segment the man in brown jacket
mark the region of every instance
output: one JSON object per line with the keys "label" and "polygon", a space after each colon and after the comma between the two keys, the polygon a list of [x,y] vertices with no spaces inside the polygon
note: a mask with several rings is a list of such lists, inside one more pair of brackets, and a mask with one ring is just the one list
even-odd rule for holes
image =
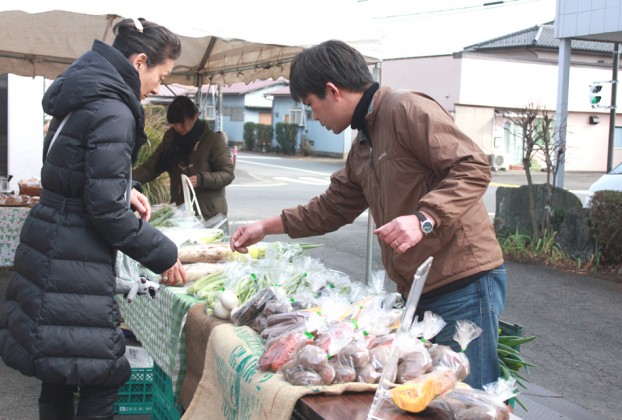
{"label": "man in brown jacket", "polygon": [[343,168],[332,175],[329,189],[305,205],[283,210],[282,214],[237,229],[231,238],[232,249],[242,252],[269,234],[286,233],[293,238],[321,235],[353,222],[368,207],[378,228],[373,232],[378,236],[384,267],[402,295],[407,296],[417,267],[431,256],[435,257],[417,309],[419,314],[429,310],[442,316],[448,324],[435,339],[439,343],[458,347],[453,338],[456,321],[467,319],[482,327],[482,335],[468,345],[467,352],[472,371],[465,381],[478,389],[500,377],[497,351],[498,321],[505,304],[506,279],[502,253],[482,200],[491,178],[491,170],[486,156],[476,144],[457,128],[449,114],[433,99],[421,93],[394,90],[374,83],[363,56],[341,41],[328,41],[301,52],[292,62],[290,78],[290,90],[293,98],[312,108],[315,118],[328,129],[338,134],[349,126],[359,131]]}

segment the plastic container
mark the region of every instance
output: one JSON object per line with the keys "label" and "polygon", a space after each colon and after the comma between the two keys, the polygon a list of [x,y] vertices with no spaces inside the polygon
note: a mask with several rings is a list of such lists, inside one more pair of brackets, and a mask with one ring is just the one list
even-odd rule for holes
{"label": "plastic container", "polygon": [[118,399],[114,406],[114,413],[120,415],[148,414],[152,412],[153,402],[152,404],[153,392],[153,368],[140,368],[132,368],[130,378],[120,389],[118,393]]}
{"label": "plastic container", "polygon": [[[522,337],[523,331],[523,327],[518,324],[510,324],[503,321],[499,321],[500,336],[513,336]],[[520,349],[520,345],[517,345],[512,347],[519,351]]]}
{"label": "plastic container", "polygon": [[177,400],[173,391],[172,380],[157,364],[154,364],[153,369],[153,378],[154,382],[153,391],[153,408],[151,412],[151,416],[152,420],[179,420],[183,411],[183,407]]}

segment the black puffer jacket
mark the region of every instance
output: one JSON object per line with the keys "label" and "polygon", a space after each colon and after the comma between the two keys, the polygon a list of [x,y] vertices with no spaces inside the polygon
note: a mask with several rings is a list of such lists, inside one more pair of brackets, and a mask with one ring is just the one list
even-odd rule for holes
{"label": "black puffer jacket", "polygon": [[138,74],[129,61],[113,48],[96,40],[92,50],[80,58],[51,85],[43,99],[43,109],[54,117],[44,149],[46,153],[51,138],[63,117],[72,112],[46,159],[42,169],[42,191],[40,203],[32,209],[23,226],[14,264],[15,272],[8,287],[5,308],[6,324],[0,332],[0,353],[7,365],[49,383],[80,385],[115,386],[129,378],[130,366],[124,355],[125,341],[119,326],[119,310],[114,298],[115,278],[115,249],[119,249],[155,272],[161,273],[176,262],[177,250],[174,244],[157,230],[137,218],[126,206],[125,194],[130,177],[131,160],[138,139],[143,137],[143,111],[140,102],[140,83]]}

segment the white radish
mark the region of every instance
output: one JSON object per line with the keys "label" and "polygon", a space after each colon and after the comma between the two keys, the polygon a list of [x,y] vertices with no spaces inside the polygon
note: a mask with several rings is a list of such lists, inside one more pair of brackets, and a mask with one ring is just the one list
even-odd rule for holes
{"label": "white radish", "polygon": [[215,305],[213,311],[214,315],[218,318],[226,320],[230,318],[230,310],[227,309],[223,307],[222,303],[218,300]]}
{"label": "white radish", "polygon": [[225,290],[221,293],[220,298],[220,302],[224,308],[230,311],[231,310],[239,304],[238,299],[235,293],[230,290]]}

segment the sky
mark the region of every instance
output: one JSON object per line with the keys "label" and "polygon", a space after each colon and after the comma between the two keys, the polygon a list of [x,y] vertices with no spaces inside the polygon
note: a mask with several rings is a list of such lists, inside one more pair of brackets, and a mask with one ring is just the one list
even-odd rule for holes
{"label": "sky", "polygon": [[[383,59],[389,58],[445,54],[461,51],[464,47],[555,20],[556,0],[507,0],[500,2],[493,0],[359,0],[358,4],[371,18],[382,36],[379,49]],[[500,3],[485,6],[484,3]]]}
{"label": "sky", "polygon": [[0,10],[20,9],[30,12],[58,9],[93,14],[115,13],[127,17],[143,17],[164,25],[179,34],[189,36],[217,35],[226,38],[238,38],[256,42],[308,46],[330,39],[341,39],[360,49],[363,53],[380,59],[445,54],[461,51],[464,47],[554,20],[557,0],[315,0],[311,2],[304,0],[240,0],[233,2],[189,1],[183,9],[173,10],[171,0],[110,0],[99,2],[79,0],[30,0],[26,2],[0,1]]}

